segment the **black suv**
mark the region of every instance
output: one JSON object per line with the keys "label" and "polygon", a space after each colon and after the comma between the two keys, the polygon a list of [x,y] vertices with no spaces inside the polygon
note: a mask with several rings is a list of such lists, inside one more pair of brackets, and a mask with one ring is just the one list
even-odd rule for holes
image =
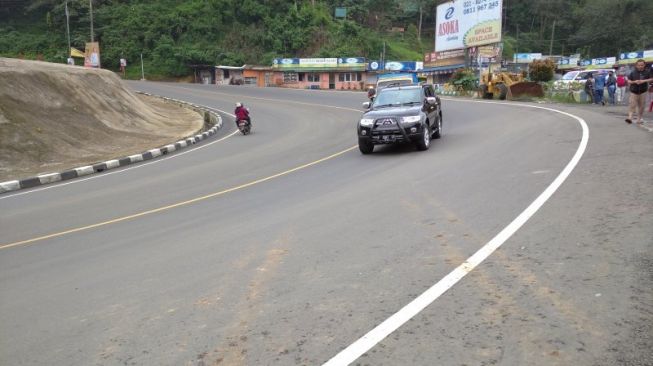
{"label": "black suv", "polygon": [[379,91],[372,103],[367,102],[362,104],[367,110],[363,115],[358,124],[358,143],[360,151],[364,154],[373,153],[374,145],[400,142],[412,142],[416,144],[418,150],[428,150],[432,138],[440,138],[442,133],[442,115],[440,98],[436,96],[432,85],[410,85],[404,86],[386,87]]}

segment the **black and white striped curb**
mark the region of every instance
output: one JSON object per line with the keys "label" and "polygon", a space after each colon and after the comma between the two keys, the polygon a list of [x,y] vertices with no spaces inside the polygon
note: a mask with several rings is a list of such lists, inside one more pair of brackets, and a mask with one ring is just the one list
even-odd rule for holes
{"label": "black and white striped curb", "polygon": [[182,104],[200,111],[207,113],[208,118],[213,126],[200,134],[195,135],[165,146],[149,150],[139,154],[132,155],[118,159],[111,160],[67,170],[59,173],[50,173],[24,179],[0,182],[0,194],[7,192],[23,189],[75,178],[101,172],[112,169],[155,158],[195,144],[207,138],[216,134],[218,130],[222,128],[223,124],[222,118],[214,109],[170,98],[158,96],[142,92],[137,92],[145,95],[157,97],[169,101]]}

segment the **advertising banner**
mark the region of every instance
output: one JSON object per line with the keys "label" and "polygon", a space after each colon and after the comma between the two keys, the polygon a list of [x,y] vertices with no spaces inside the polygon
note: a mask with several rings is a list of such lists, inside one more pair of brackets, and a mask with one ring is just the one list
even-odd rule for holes
{"label": "advertising banner", "polygon": [[365,58],[361,57],[345,57],[338,59],[338,69],[343,69],[360,71],[364,71],[366,67],[366,62]]}
{"label": "advertising banner", "polygon": [[344,57],[340,58],[277,58],[273,60],[272,68],[275,69],[301,72],[305,71],[334,70],[340,69],[354,71],[364,71],[367,64],[365,58],[361,57]]}
{"label": "advertising banner", "polygon": [[517,53],[513,55],[514,62],[519,63],[530,63],[534,60],[538,60],[542,58],[542,54],[540,53]]}
{"label": "advertising banner", "polygon": [[616,57],[606,57],[602,58],[596,58],[592,59],[591,65],[596,66],[613,66],[616,62]]}
{"label": "advertising banner", "polygon": [[620,60],[633,60],[642,59],[644,56],[644,52],[640,51],[639,52],[635,52],[623,53],[620,54]]}
{"label": "advertising banner", "polygon": [[273,60],[273,68],[278,69],[287,69],[291,70],[304,69],[326,69],[331,68],[335,69],[338,65],[338,59],[336,58],[277,58]]}
{"label": "advertising banner", "polygon": [[455,58],[464,58],[465,54],[465,49],[457,49],[455,50],[437,52],[426,53],[424,59],[426,63],[432,63],[441,60]]}
{"label": "advertising banner", "polygon": [[98,42],[88,42],[85,47],[84,60],[84,67],[101,68],[100,59],[100,51]]}
{"label": "advertising banner", "polygon": [[385,64],[379,61],[369,61],[367,71],[383,71],[381,70],[389,71],[393,71],[400,72],[398,71],[406,72],[410,72],[422,70],[424,66],[424,62],[408,61],[386,61]]}
{"label": "advertising banner", "polygon": [[501,42],[502,24],[502,12],[503,0],[455,0],[438,6],[436,12],[436,22],[435,51],[440,51],[484,45]]}
{"label": "advertising banner", "polygon": [[580,60],[578,57],[564,57],[558,61],[558,65],[557,68],[561,70],[577,68]]}
{"label": "advertising banner", "polygon": [[621,53],[619,59],[619,64],[634,64],[637,60],[642,59],[648,62],[653,62],[653,50],[647,50],[645,51],[638,51],[625,53]]}

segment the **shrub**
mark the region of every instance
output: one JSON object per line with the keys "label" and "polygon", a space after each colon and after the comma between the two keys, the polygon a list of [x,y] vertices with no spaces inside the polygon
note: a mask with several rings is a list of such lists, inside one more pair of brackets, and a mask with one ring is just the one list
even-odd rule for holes
{"label": "shrub", "polygon": [[534,60],[529,66],[529,76],[532,81],[541,82],[547,82],[553,79],[554,73],[556,66],[554,62],[549,59],[544,60]]}
{"label": "shrub", "polygon": [[477,89],[478,85],[478,79],[474,71],[470,69],[463,69],[454,73],[450,81],[450,83],[457,87],[459,87],[465,90],[469,91]]}

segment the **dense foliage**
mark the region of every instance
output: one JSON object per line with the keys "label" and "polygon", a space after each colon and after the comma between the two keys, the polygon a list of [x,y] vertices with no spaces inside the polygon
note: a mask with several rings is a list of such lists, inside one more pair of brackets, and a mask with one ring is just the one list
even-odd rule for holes
{"label": "dense foliage", "polygon": [[[435,22],[435,7],[444,0],[293,0],[92,0],[93,10],[94,37],[101,45],[103,67],[117,69],[119,59],[124,56],[131,65],[137,64],[142,53],[148,74],[179,76],[190,73],[189,64],[220,64],[239,65],[245,63],[269,65],[273,57],[324,57],[359,56],[378,59],[385,48],[386,59],[405,60],[419,60],[424,52],[432,51]],[[653,17],[643,14],[653,14],[653,0],[504,0],[504,56],[511,58],[513,52],[537,52],[559,54],[582,53],[584,57],[613,56],[622,51],[630,51],[650,47],[653,36]],[[64,63],[67,50],[65,0],[4,0],[0,9],[0,56],[37,58]],[[90,41],[90,0],[68,0],[72,46],[83,50],[85,42]],[[347,8],[347,18],[334,19],[335,6]]]}
{"label": "dense foliage", "polygon": [[554,76],[556,65],[552,60],[548,59],[544,60],[534,60],[529,66],[529,77],[531,81],[546,82],[552,80]]}

